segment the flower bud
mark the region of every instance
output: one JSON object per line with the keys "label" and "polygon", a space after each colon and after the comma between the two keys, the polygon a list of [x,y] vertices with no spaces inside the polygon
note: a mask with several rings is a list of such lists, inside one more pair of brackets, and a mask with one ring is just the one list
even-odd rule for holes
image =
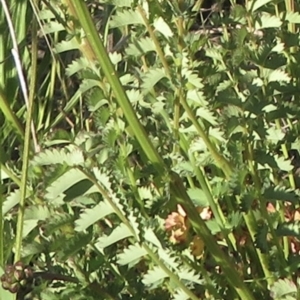
{"label": "flower bud", "polygon": [[2,281],[2,287],[4,290],[8,290],[10,287],[11,286],[8,282],[4,281],[3,283]]}
{"label": "flower bud", "polygon": [[33,272],[32,268],[28,267],[27,267],[24,269],[24,273],[26,278],[32,278],[33,274]]}
{"label": "flower bud", "polygon": [[23,270],[15,270],[14,273],[14,278],[18,281],[22,280],[24,278],[24,274]]}
{"label": "flower bud", "polygon": [[6,265],[5,270],[4,269],[5,274],[11,274],[14,270],[14,266],[12,265]]}
{"label": "flower bud", "polygon": [[8,290],[12,293],[17,293],[20,287],[20,285],[17,281],[16,283],[12,284]]}
{"label": "flower bud", "polygon": [[22,271],[24,270],[24,265],[22,261],[19,261],[15,263],[14,266],[15,270]]}

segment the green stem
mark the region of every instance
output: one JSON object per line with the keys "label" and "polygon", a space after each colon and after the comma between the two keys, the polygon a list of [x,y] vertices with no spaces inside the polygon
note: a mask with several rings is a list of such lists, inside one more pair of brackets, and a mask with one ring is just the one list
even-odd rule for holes
{"label": "green stem", "polygon": [[155,35],[153,30],[148,21],[147,17],[143,8],[139,5],[138,4],[137,9],[141,16],[144,22],[148,32],[151,38],[155,45],[156,51],[166,72],[167,77],[170,79],[171,77],[171,73],[169,67],[169,66],[165,57],[165,55],[162,50],[160,46],[160,44]]}
{"label": "green stem", "polygon": [[175,273],[168,268],[166,266],[150,248],[148,245],[144,244],[143,246],[146,250],[148,254],[155,263],[163,270],[174,283],[176,286],[177,287],[181,289],[188,295],[190,299],[197,300],[199,299],[190,289],[186,287]]}
{"label": "green stem", "polygon": [[161,175],[165,173],[163,161],[156,151],[152,143],[151,143],[145,130],[140,123],[125,92],[115,71],[114,67],[109,58],[105,48],[95,28],[92,20],[84,2],[77,0],[75,1],[67,1],[70,6],[72,7],[76,14],[76,18],[80,21],[81,25],[85,32],[87,41],[94,52],[96,59],[101,66],[104,73],[114,92],[115,97],[119,105],[122,109],[131,128],[137,139],[140,143],[145,153]]}
{"label": "green stem", "polygon": [[[100,65],[113,91],[119,106],[121,107],[134,135],[147,156],[150,162],[162,177],[161,180],[165,180],[165,174],[166,166],[151,142],[139,121],[125,92],[110,60],[103,44],[95,28],[90,15],[84,2],[80,0],[75,0],[71,1],[67,1],[75,13],[75,17],[80,23],[86,35],[86,39],[94,53],[96,59]],[[235,269],[229,257],[227,257],[219,247],[215,239],[210,232],[207,226],[196,211],[194,206],[187,194],[181,179],[176,173],[170,173],[171,179],[170,187],[174,194],[174,200],[184,208],[195,231],[202,239],[214,257],[217,263],[221,264],[225,276],[230,283],[235,289],[241,299],[250,300],[254,299],[252,294],[243,281],[239,274]],[[218,160],[224,163],[224,158],[219,156],[218,153],[214,153]],[[184,289],[184,284],[178,279],[179,288]],[[224,167],[228,173],[229,166],[226,160]],[[194,295],[193,299],[197,299]],[[209,140],[209,145],[212,143]],[[191,295],[191,290],[188,295]],[[202,132],[205,137],[207,136]],[[150,256],[152,254],[148,252]]]}
{"label": "green stem", "polygon": [[1,167],[1,163],[0,166],[0,266],[3,267],[4,263],[4,226],[3,207],[4,200],[3,193],[2,177],[1,174],[2,172]]}
{"label": "green stem", "polygon": [[[15,263],[21,259],[21,253],[23,234],[24,219],[25,209],[25,205],[27,193],[27,186],[28,170],[29,160],[31,141],[31,135],[33,123],[32,124],[33,107],[33,103],[35,95],[36,78],[37,64],[37,43],[38,45],[37,36],[37,23],[34,18],[32,26],[32,49],[33,47],[32,56],[31,77],[30,83],[28,99],[28,103],[26,121],[24,143],[23,162],[22,167],[21,184],[20,188],[21,192],[17,222],[16,240],[15,253]],[[24,95],[25,99],[27,96],[25,93]]]}
{"label": "green stem", "polygon": [[203,129],[196,118],[193,112],[189,106],[186,100],[183,96],[182,96],[180,100],[182,105],[196,129],[198,133],[203,140],[206,146],[210,152],[216,163],[219,168],[224,171],[224,173],[228,179],[231,176],[232,172],[232,168],[229,162],[221,155],[219,153],[212,142],[210,140],[208,136]]}
{"label": "green stem", "polygon": [[232,287],[234,287],[241,299],[254,299],[254,297],[243,281],[239,274],[235,269],[235,267],[229,258],[225,256],[224,252],[220,248],[216,241],[212,236],[209,230],[206,225],[204,220],[202,220],[197,212],[192,205],[190,205],[191,200],[189,198],[186,192],[181,179],[178,174],[173,172],[171,175],[172,179],[171,184],[171,188],[174,194],[176,200],[184,209],[189,217],[189,220],[195,231],[202,239],[217,263],[221,265],[223,270],[224,274]]}

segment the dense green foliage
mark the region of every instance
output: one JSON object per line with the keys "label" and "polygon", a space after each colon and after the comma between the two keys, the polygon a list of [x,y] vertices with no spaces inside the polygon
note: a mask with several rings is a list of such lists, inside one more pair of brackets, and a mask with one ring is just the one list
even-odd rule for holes
{"label": "dense green foliage", "polygon": [[232,2],[225,11],[219,2],[209,13],[202,10],[203,1],[100,0],[96,1],[69,0],[18,1],[1,1],[0,20],[0,173],[1,195],[0,250],[1,300],[18,299],[176,299],[299,299],[298,267],[300,263],[299,157],[300,71],[299,41],[300,1],[246,0],[244,4]]}

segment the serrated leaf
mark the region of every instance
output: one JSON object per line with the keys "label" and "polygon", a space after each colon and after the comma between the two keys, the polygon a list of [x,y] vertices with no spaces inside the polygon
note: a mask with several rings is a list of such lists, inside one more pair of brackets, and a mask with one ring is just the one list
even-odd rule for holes
{"label": "serrated leaf", "polygon": [[287,299],[282,297],[293,294],[295,297],[297,293],[297,288],[294,282],[288,279],[280,279],[276,281],[271,288],[271,297],[275,299]]}
{"label": "serrated leaf", "polygon": [[106,174],[102,172],[97,168],[95,168],[97,167],[93,168],[93,171],[94,175],[99,182],[106,190],[110,190],[111,189],[111,185],[109,176]]}
{"label": "serrated leaf", "polygon": [[176,257],[172,257],[171,254],[172,254],[171,252],[161,248],[161,249],[158,250],[158,254],[160,258],[168,267],[169,268],[173,269],[173,271],[177,273],[179,270],[179,264],[180,263],[176,262]]}
{"label": "serrated leaf", "polygon": [[218,128],[210,128],[209,131],[209,136],[214,138],[218,141],[222,143],[225,143],[226,141],[224,137],[224,132],[223,132]]}
{"label": "serrated leaf", "polygon": [[227,89],[233,86],[232,81],[228,80],[225,80],[220,83],[219,84],[216,89],[217,94],[218,93]]}
{"label": "serrated leaf", "polygon": [[277,28],[281,26],[282,25],[282,21],[277,17],[276,16],[265,13],[263,13],[260,17],[255,23],[255,29],[258,30],[265,28]]}
{"label": "serrated leaf", "polygon": [[142,75],[142,81],[143,81],[142,85],[143,93],[148,93],[162,78],[166,77],[165,73],[163,69],[151,69],[146,73]]}
{"label": "serrated leaf", "polygon": [[217,125],[218,124],[216,118],[211,111],[210,112],[207,108],[203,107],[201,107],[197,109],[196,114],[198,116],[201,118],[205,119],[207,121],[211,124],[213,125]]}
{"label": "serrated leaf", "polygon": [[38,16],[40,20],[49,19],[53,19],[55,16],[51,10],[47,9],[43,9],[38,12]]}
{"label": "serrated leaf", "polygon": [[271,51],[277,53],[282,53],[285,47],[285,44],[283,43],[279,43],[274,47],[273,47]]}
{"label": "serrated leaf", "polygon": [[142,98],[142,94],[137,90],[133,89],[129,90],[126,91],[127,96],[130,101],[130,102],[134,104],[139,102]]}
{"label": "serrated leaf", "polygon": [[50,216],[50,212],[48,207],[45,205],[35,205],[37,204],[30,206],[26,207],[25,213],[24,216],[24,220],[44,220]]}
{"label": "serrated leaf", "polygon": [[167,39],[173,36],[173,33],[169,26],[164,20],[161,16],[154,21],[153,25],[157,31],[161,32]]}
{"label": "serrated leaf", "polygon": [[89,61],[84,57],[80,57],[79,59],[73,60],[71,64],[69,64],[66,70],[66,75],[70,77],[71,76],[88,67],[89,65]]}
{"label": "serrated leaf", "polygon": [[272,143],[276,143],[283,140],[285,136],[285,134],[281,129],[273,128],[275,127],[271,127],[267,129],[267,139],[268,141],[272,141]]}
{"label": "serrated leaf", "polygon": [[37,242],[33,241],[31,241],[30,244],[25,244],[22,249],[22,257],[26,257],[32,255],[32,256],[38,254],[42,253],[44,250],[44,245],[41,244]]}
{"label": "serrated leaf", "polygon": [[208,104],[206,100],[203,92],[198,90],[199,89],[191,89],[193,90],[188,90],[187,95],[187,99],[189,99],[202,106],[207,106]]}
{"label": "serrated leaf", "polygon": [[168,277],[168,276],[160,267],[156,266],[153,269],[148,271],[143,277],[142,281],[144,285],[150,286],[160,282],[164,279]]}
{"label": "serrated leaf", "polygon": [[68,166],[83,165],[85,160],[82,151],[78,149],[74,149],[73,148],[71,152],[69,152],[65,149],[57,149],[53,148],[51,149],[47,149],[42,152],[41,152],[35,157],[34,158],[32,162],[33,165],[45,165],[62,164],[66,163]]}
{"label": "serrated leaf", "polygon": [[57,231],[62,230],[62,231],[69,226],[72,226],[73,228],[74,216],[68,213],[57,213],[54,215],[47,219],[44,225],[45,227],[45,234],[46,236],[50,236],[52,234]]}
{"label": "serrated leaf", "polygon": [[182,280],[186,280],[188,282],[193,282],[199,284],[203,284],[203,280],[201,280],[199,279],[199,275],[197,275],[195,270],[184,268],[180,268],[178,274],[179,278]]}
{"label": "serrated leaf", "polygon": [[280,170],[288,172],[294,169],[293,165],[292,165],[290,160],[287,160],[283,157],[278,156],[280,155],[274,155],[275,160],[277,165]]}
{"label": "serrated leaf", "polygon": [[268,227],[263,221],[261,224],[260,222],[257,226],[255,237],[255,243],[256,247],[260,249],[262,252],[263,253],[267,253],[269,249],[267,241]]}
{"label": "serrated leaf", "polygon": [[70,238],[65,241],[64,246],[58,253],[58,259],[62,261],[66,261],[69,257],[74,256],[76,253],[82,249],[86,248],[87,244],[90,243],[92,236],[91,234],[76,233],[73,237]]}
{"label": "serrated leaf", "polygon": [[136,40],[134,40],[134,42],[129,44],[125,51],[127,55],[136,56],[134,57],[140,56],[152,51],[156,51],[155,45],[152,39],[148,37],[147,37]]}
{"label": "serrated leaf", "polygon": [[138,190],[139,195],[141,199],[145,200],[146,199],[152,199],[153,197],[152,193],[151,192],[150,188],[146,187],[139,187]]}
{"label": "serrated leaf", "polygon": [[162,245],[155,234],[151,228],[147,228],[144,233],[144,236],[145,240],[146,240],[154,245],[158,248],[162,248]]}
{"label": "serrated leaf", "polygon": [[53,21],[51,21],[49,22],[45,24],[44,23],[43,29],[45,34],[48,34],[57,32],[65,30],[65,28],[61,23]]}
{"label": "serrated leaf", "polygon": [[271,200],[286,201],[293,203],[298,203],[299,201],[299,196],[293,191],[295,190],[284,188],[286,187],[275,186],[277,187],[269,187],[265,189],[263,193],[263,197],[267,200]]}
{"label": "serrated leaf", "polygon": [[24,220],[23,225],[22,237],[25,238],[26,238],[29,233],[36,227],[37,227],[38,223],[38,220]]}
{"label": "serrated leaf", "polygon": [[130,264],[132,266],[139,262],[139,261],[143,256],[147,255],[147,251],[142,247],[138,244],[134,244],[136,245],[131,245],[120,254],[117,256],[118,260],[117,259],[118,264],[122,265],[126,265]]}
{"label": "serrated leaf", "polygon": [[188,295],[183,291],[180,289],[176,289],[176,291],[174,295],[173,296],[173,300],[186,300],[190,299]]}
{"label": "serrated leaf", "polygon": [[95,245],[97,248],[102,249],[107,247],[119,241],[128,237],[132,236],[132,233],[126,225],[122,223],[122,224],[115,228],[112,233],[108,236],[106,236],[100,237],[98,241]]}
{"label": "serrated leaf", "polygon": [[[188,74],[188,72],[186,72],[182,75],[187,78],[189,83],[193,85],[195,87],[199,89],[202,89],[204,86],[202,82],[202,80],[197,74],[193,73],[190,71],[192,73]],[[201,93],[199,90],[198,93]]]}
{"label": "serrated leaf", "polygon": [[128,219],[132,228],[135,232],[135,236],[138,238],[140,233],[140,229],[139,227],[140,223],[138,222],[138,218],[136,217],[132,211],[131,211],[128,217]]}
{"label": "serrated leaf", "polygon": [[299,12],[286,12],[285,15],[285,20],[289,22],[289,23],[300,24],[300,16]]}
{"label": "serrated leaf", "polygon": [[218,61],[223,61],[223,59],[221,53],[216,49],[212,48],[208,48],[207,50],[206,48],[206,56],[211,57],[209,58],[216,59]]}
{"label": "serrated leaf", "polygon": [[219,225],[216,221],[217,220],[211,219],[207,221],[206,220],[206,224],[208,228],[212,234],[213,235],[217,234],[217,233],[221,232],[221,229]]}
{"label": "serrated leaf", "polygon": [[112,28],[121,27],[136,24],[144,24],[144,22],[141,16],[137,11],[129,10],[125,10],[123,11],[118,11],[112,18],[109,24],[111,29]]}
{"label": "serrated leaf", "polygon": [[86,179],[86,177],[82,172],[77,169],[71,169],[65,173],[56,180],[46,189],[46,193],[45,198],[49,200],[54,200],[68,189],[74,185],[82,180]]}
{"label": "serrated leaf", "polygon": [[291,79],[289,75],[285,72],[282,70],[277,69],[270,73],[270,74],[268,78],[268,82],[285,82],[289,83]]}
{"label": "serrated leaf", "polygon": [[7,214],[6,213],[10,211],[13,207],[19,203],[21,197],[21,193],[19,189],[18,189],[13,192],[9,194],[9,196],[5,199],[3,204],[2,211],[3,216]]}
{"label": "serrated leaf", "polygon": [[78,231],[83,231],[93,224],[95,223],[106,216],[114,212],[112,208],[109,204],[105,202],[102,202],[90,209],[86,209],[83,213],[81,213],[78,219],[75,223],[75,230]]}
{"label": "serrated leaf", "polygon": [[247,4],[247,9],[250,10],[250,8],[252,12],[254,12],[260,8],[261,7],[265,5],[270,2],[272,2],[272,0],[256,0],[252,1],[248,1]]}
{"label": "serrated leaf", "polygon": [[276,230],[276,234],[279,236],[291,236],[295,237],[299,239],[300,237],[300,222],[298,221],[294,221],[290,222],[286,222],[279,224]]}
{"label": "serrated leaf", "polygon": [[72,50],[78,49],[79,45],[75,37],[71,39],[72,40],[66,41],[65,40],[61,42],[56,44],[55,47],[55,51],[58,53],[60,53]]}

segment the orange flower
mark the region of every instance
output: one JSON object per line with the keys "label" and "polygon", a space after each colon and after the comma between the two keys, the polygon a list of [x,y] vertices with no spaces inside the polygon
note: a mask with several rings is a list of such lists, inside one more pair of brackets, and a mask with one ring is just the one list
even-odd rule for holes
{"label": "orange flower", "polygon": [[179,205],[177,205],[177,211],[179,212],[175,212],[171,213],[165,221],[165,227],[166,231],[170,231],[171,233],[170,241],[175,244],[180,243],[186,241],[188,233],[189,226],[187,222],[186,214],[182,207]]}

